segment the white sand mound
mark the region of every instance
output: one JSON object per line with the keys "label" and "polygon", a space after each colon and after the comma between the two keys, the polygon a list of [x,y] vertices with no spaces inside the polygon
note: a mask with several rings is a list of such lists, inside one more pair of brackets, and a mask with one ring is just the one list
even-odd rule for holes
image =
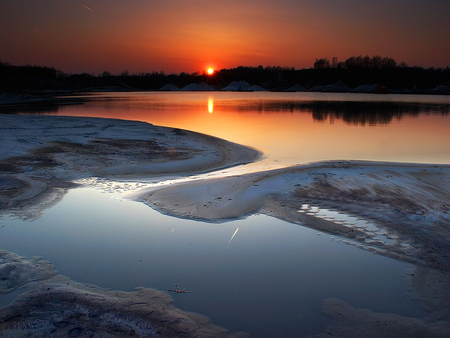
{"label": "white sand mound", "polygon": [[185,86],[180,90],[187,91],[191,91],[196,89],[197,88],[197,84],[196,83],[192,83],[190,84]]}
{"label": "white sand mound", "polygon": [[248,82],[244,81],[232,81],[229,85],[222,89],[224,91],[251,91],[252,89],[252,87]]}
{"label": "white sand mound", "polygon": [[260,86],[256,85],[252,86],[248,83],[245,81],[233,81],[227,86],[222,89],[222,91],[267,91],[267,90]]}
{"label": "white sand mound", "polygon": [[436,93],[443,94],[450,94],[450,86],[439,85],[435,87],[432,91]]}
{"label": "white sand mound", "polygon": [[327,85],[324,87],[324,91],[329,92],[350,92],[351,90],[351,88],[350,88],[341,81],[339,81],[334,84]]}
{"label": "white sand mound", "polygon": [[291,87],[288,89],[286,90],[289,92],[302,92],[307,90],[302,86],[298,84],[295,84],[295,85]]}
{"label": "white sand mound", "polygon": [[202,82],[199,84],[192,83],[182,88],[181,90],[186,91],[213,91],[214,89],[204,82]]}
{"label": "white sand mound", "polygon": [[339,81],[334,84],[331,84],[323,86],[315,86],[309,89],[309,91],[324,92],[348,92],[352,91],[352,89],[345,85],[342,81]]}
{"label": "white sand mound", "polygon": [[229,85],[225,87],[221,90],[224,91],[237,91],[238,89],[237,87],[230,85]]}
{"label": "white sand mound", "polygon": [[213,91],[214,89],[204,82],[202,82],[194,89],[197,91]]}
{"label": "white sand mound", "polygon": [[165,85],[158,90],[162,91],[180,91],[181,89],[176,86],[172,84],[167,84]]}

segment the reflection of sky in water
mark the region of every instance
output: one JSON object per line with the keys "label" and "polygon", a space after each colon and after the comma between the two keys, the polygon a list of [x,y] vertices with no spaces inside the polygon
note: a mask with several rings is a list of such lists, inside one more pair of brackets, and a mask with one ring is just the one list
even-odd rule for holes
{"label": "reflection of sky in water", "polygon": [[246,219],[220,224],[198,222],[164,216],[141,203],[122,199],[120,193],[82,188],[71,190],[60,203],[45,212],[40,219],[30,222],[5,218],[0,229],[0,247],[24,256],[40,255],[54,264],[61,273],[79,281],[91,283],[108,288],[131,290],[138,285],[160,289],[170,288],[175,283],[195,293],[174,296],[177,305],[209,316],[218,324],[233,330],[249,331],[255,337],[281,336],[296,332],[316,332],[326,321],[319,309],[322,300],[332,297],[341,298],[354,306],[411,316],[424,315],[417,304],[405,295],[409,286],[404,273],[413,266],[330,240],[330,236],[305,228],[262,215],[252,216]]}
{"label": "reflection of sky in water", "polygon": [[186,129],[208,134],[241,144],[252,146],[262,150],[268,157],[265,163],[266,167],[327,160],[368,160],[425,163],[449,163],[450,143],[450,100],[449,96],[344,94],[320,93],[272,93],[176,92],[170,93],[144,92],[140,93],[111,93],[89,94],[93,97],[100,96],[100,98],[82,105],[60,107],[57,113],[63,115],[109,117],[144,121],[159,125]]}

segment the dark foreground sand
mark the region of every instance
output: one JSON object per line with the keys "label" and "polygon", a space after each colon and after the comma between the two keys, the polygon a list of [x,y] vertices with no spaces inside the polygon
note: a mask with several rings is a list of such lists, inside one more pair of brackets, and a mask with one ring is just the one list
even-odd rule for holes
{"label": "dark foreground sand", "polygon": [[29,261],[12,253],[0,250],[0,293],[10,292],[20,287],[26,289],[12,304],[0,309],[0,336],[5,337],[128,337],[132,336],[143,337],[155,336],[162,337],[248,337],[243,333],[230,333],[226,330],[214,325],[206,316],[181,310],[173,306],[173,299],[166,293],[152,289],[138,288],[133,292],[107,291],[92,285],[87,285],[74,282],[67,277],[58,274],[50,263],[37,258]]}

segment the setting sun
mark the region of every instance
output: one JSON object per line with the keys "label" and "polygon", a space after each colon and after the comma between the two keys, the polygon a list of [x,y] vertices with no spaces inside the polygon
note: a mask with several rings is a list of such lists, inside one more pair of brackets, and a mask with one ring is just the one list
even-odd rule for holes
{"label": "setting sun", "polygon": [[207,69],[207,73],[208,75],[212,75],[214,73],[214,69],[210,67],[210,68]]}

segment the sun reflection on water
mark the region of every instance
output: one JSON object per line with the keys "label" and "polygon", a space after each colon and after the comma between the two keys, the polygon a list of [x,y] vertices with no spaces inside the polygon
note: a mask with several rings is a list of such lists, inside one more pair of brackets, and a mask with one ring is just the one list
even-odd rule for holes
{"label": "sun reflection on water", "polygon": [[208,113],[212,114],[214,109],[214,103],[213,98],[208,98]]}

